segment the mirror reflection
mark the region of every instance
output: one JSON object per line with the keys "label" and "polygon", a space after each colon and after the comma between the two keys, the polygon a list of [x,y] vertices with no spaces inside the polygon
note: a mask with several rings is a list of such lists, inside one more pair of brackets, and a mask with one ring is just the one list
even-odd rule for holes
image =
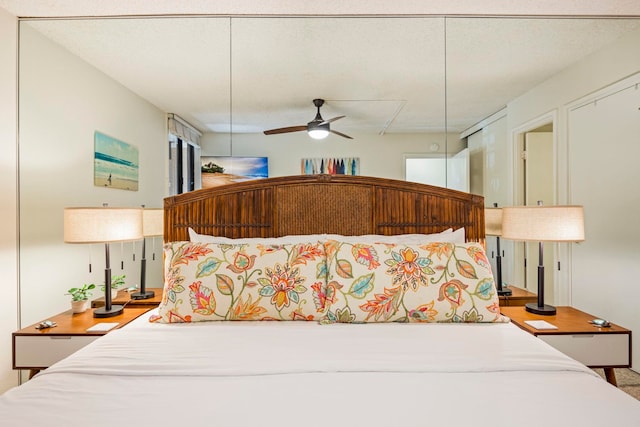
{"label": "mirror reflection", "polygon": [[[301,158],[359,158],[360,174],[403,179],[402,152],[420,152],[424,146],[436,142],[444,148],[445,117],[444,108],[444,27],[442,18],[233,18],[232,23],[232,147],[234,156],[268,156],[270,176],[301,174]],[[314,140],[304,131],[280,133],[265,135],[266,130],[305,126],[313,120],[318,111],[313,99],[324,99],[320,112],[325,119],[345,116],[329,124],[331,128],[354,139],[346,138],[338,134],[330,134],[326,139]],[[223,155],[226,148],[222,134],[210,133],[204,137],[203,152]]]}
{"label": "mirror reflection", "polygon": [[[623,49],[622,56],[635,55],[627,45],[630,37],[637,37],[640,28],[638,20],[600,19],[549,19],[527,18],[500,19],[486,18],[447,18],[447,121],[449,131],[458,131],[469,151],[470,192],[484,195],[486,206],[522,204],[535,205],[539,199],[547,205],[556,204],[567,195],[560,194],[563,184],[558,178],[558,166],[562,161],[561,156],[566,147],[559,145],[556,133],[564,131],[559,116],[565,104],[595,89],[582,89],[589,80],[607,82],[606,73],[592,64],[603,65],[598,57]],[[535,291],[537,279],[537,245],[502,240],[504,284],[514,284]],[[562,281],[556,282],[558,272],[549,267],[545,272],[545,295],[552,300],[566,300],[566,285],[562,294]],[[487,238],[487,244],[495,271],[496,238]],[[552,265],[556,256],[554,247],[550,245],[545,252],[545,265]],[[621,71],[621,76],[627,76],[629,71]]]}
{"label": "mirror reflection", "polygon": [[[299,174],[302,158],[359,158],[360,174],[399,179],[429,180],[411,169],[417,159],[433,165],[439,184],[485,195],[487,206],[524,203],[527,184],[511,130],[557,132],[555,112],[540,118],[540,111],[552,112],[564,98],[554,98],[553,78],[640,29],[637,20],[406,17],[346,18],[292,18],[168,17],[141,19],[22,20],[20,28],[20,150],[21,290],[29,305],[22,310],[25,323],[42,318],[42,306],[55,301],[62,308],[67,306],[61,290],[86,281],[100,282],[100,277],[83,267],[101,251],[67,246],[50,257],[51,248],[60,249],[62,208],[78,203],[160,207],[162,198],[174,191],[178,183],[173,166],[180,150],[167,148],[166,113],[173,113],[198,133],[200,148],[180,159],[183,167],[191,156],[256,156],[269,158],[269,176]],[[93,187],[93,140],[96,130],[139,147],[140,153],[139,192]],[[324,119],[345,116],[331,123],[331,129],[353,137],[349,139],[333,134],[322,140],[312,140],[305,131],[264,135],[265,130],[307,125],[317,114],[313,99],[324,99],[321,112]],[[30,266],[34,261],[47,270],[70,260],[79,264],[78,272],[69,272],[44,290],[39,275]],[[123,269],[135,285],[138,266],[132,259],[136,249],[134,245],[120,247]],[[517,273],[513,244],[503,241],[505,280],[513,280]],[[147,268],[160,281],[160,266]],[[559,182],[552,182],[552,198],[556,199]],[[584,95],[576,90],[572,100]],[[544,96],[533,96],[540,87]],[[425,163],[417,162],[418,173]]]}

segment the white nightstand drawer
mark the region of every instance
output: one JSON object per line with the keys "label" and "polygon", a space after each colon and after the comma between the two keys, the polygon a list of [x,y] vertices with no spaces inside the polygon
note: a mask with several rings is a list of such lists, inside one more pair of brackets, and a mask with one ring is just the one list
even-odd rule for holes
{"label": "white nightstand drawer", "polygon": [[37,368],[45,368],[68,356],[100,337],[95,335],[76,336],[68,335],[44,335],[40,336],[15,336],[15,345],[14,349],[15,353],[14,366],[15,369]]}
{"label": "white nightstand drawer", "polygon": [[558,335],[539,335],[538,337],[562,352],[588,366],[594,367],[601,366],[630,366],[629,356],[630,352],[630,334],[560,334]]}

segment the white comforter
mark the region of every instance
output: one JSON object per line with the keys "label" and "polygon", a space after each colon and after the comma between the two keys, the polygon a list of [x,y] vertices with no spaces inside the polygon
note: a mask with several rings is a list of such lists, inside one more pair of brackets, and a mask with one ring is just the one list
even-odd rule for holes
{"label": "white comforter", "polygon": [[640,425],[640,403],[609,384],[588,369],[511,324],[411,324],[321,325],[311,322],[223,322],[176,325],[150,324],[142,317],[121,330],[114,331],[66,359],[39,374],[36,378],[0,397],[0,426],[112,426],[116,424],[150,426],[329,426],[398,426],[402,425],[495,426],[539,426],[579,426]]}

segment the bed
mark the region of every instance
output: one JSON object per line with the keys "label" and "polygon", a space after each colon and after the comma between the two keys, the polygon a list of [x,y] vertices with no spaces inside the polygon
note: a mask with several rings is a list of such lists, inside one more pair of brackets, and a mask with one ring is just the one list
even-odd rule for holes
{"label": "bed", "polygon": [[[483,197],[440,188],[379,178],[317,175],[274,178],[226,185],[165,199],[165,288],[162,305],[126,326],[104,336],[0,397],[0,426],[222,425],[343,426],[448,425],[459,426],[636,425],[640,419],[640,403],[600,378],[597,374],[508,322],[495,307],[495,293],[484,253]],[[289,281],[265,280],[287,272]],[[261,267],[262,258],[282,257]],[[452,259],[455,266],[448,274],[447,260]],[[291,269],[283,259],[296,261]]]}

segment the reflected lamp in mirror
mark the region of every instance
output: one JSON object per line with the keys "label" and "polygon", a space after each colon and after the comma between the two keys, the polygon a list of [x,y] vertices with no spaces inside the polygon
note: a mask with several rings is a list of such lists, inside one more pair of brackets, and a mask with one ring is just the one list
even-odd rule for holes
{"label": "reflected lamp in mirror", "polygon": [[113,242],[120,242],[142,239],[142,210],[130,208],[91,207],[81,208],[64,208],[64,243],[105,243],[105,305],[95,309],[93,315],[98,318],[111,317],[122,313],[124,306],[112,304],[111,289],[109,285],[111,281],[110,255],[109,244]]}
{"label": "reflected lamp in mirror", "polygon": [[131,294],[131,299],[139,300],[153,298],[155,295],[154,291],[146,290],[146,237],[154,237],[163,235],[163,226],[164,210],[159,208],[149,208],[147,209],[142,209],[143,237],[142,244],[141,271],[139,291]]}
{"label": "reflected lamp in mirror", "polygon": [[525,304],[526,311],[542,315],[552,315],[556,313],[555,307],[544,303],[544,281],[543,242],[579,242],[584,240],[584,211],[582,206],[543,206],[541,201],[537,206],[530,206],[508,207],[503,208],[502,237],[506,239],[521,241],[536,241],[539,245],[538,288],[537,302]]}
{"label": "reflected lamp in mirror", "polygon": [[505,286],[503,286],[502,273],[502,254],[500,244],[500,237],[502,234],[502,209],[497,207],[497,203],[494,203],[494,208],[485,208],[484,212],[485,214],[485,234],[489,236],[496,236],[496,287],[498,295],[503,296],[508,296],[512,295],[512,291]]}

